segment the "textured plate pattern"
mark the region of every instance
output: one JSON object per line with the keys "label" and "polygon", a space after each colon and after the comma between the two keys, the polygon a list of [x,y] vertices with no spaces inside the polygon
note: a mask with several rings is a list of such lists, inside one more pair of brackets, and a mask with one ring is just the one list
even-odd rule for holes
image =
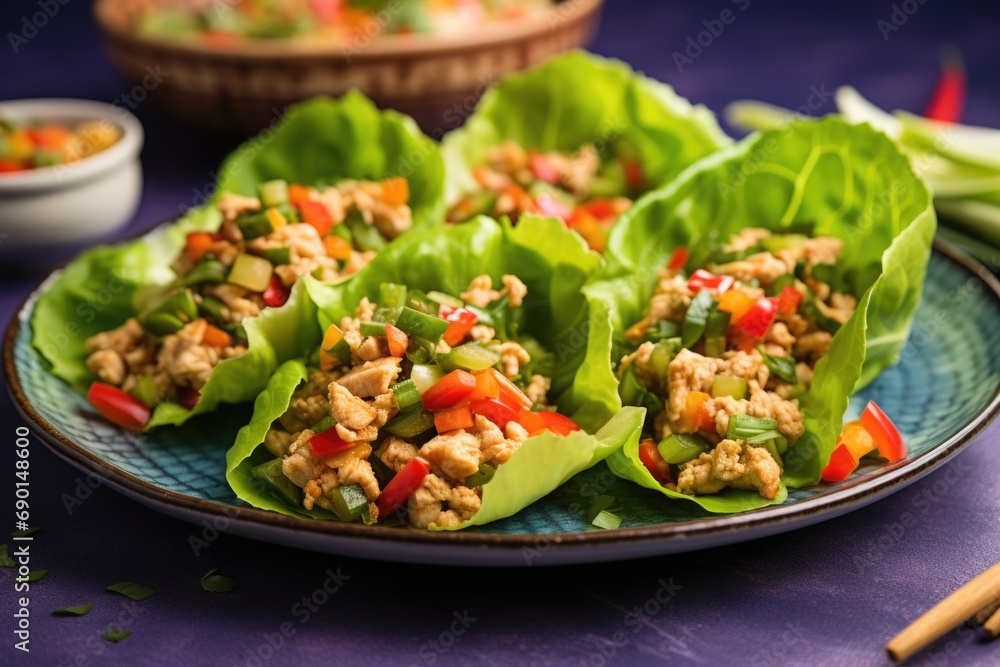
{"label": "textured plate pattern", "polygon": [[[1000,389],[1000,301],[989,285],[953,259],[936,252],[932,257],[924,299],[916,317],[913,332],[900,362],[852,400],[849,417],[855,416],[867,400],[874,399],[896,420],[908,443],[910,458],[889,468],[869,466],[843,483],[794,491],[783,506],[760,509],[751,514],[761,518],[803,502],[867,485],[891,469],[906,468],[916,458],[933,452],[968,425],[984,418]],[[29,405],[64,438],[91,455],[158,489],[226,506],[247,507],[235,498],[224,481],[225,452],[237,428],[249,418],[249,407],[233,407],[181,429],[165,429],[144,437],[123,433],[99,419],[83,398],[46,371],[42,360],[30,344],[30,328],[27,322],[34,299],[29,299],[19,316],[22,323],[13,347],[16,372],[25,396],[17,398]],[[605,533],[586,524],[586,508],[601,493],[616,497],[616,508],[625,519],[622,529],[667,525],[673,538],[689,522],[722,524],[728,518],[711,515],[692,503],[666,502],[662,496],[620,480],[601,465],[576,477],[561,489],[515,516],[476,530],[482,533],[529,537],[556,534]],[[257,520],[280,523],[276,515],[258,513]],[[444,541],[456,536],[431,535]]]}

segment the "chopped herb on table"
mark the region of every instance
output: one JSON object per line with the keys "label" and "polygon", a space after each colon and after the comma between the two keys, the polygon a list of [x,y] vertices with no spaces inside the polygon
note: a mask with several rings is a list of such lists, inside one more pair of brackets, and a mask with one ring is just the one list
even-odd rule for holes
{"label": "chopped herb on table", "polygon": [[57,616],[82,616],[87,614],[93,607],[93,605],[88,603],[88,604],[77,605],[55,610],[52,613]]}
{"label": "chopped herb on table", "polygon": [[203,576],[200,581],[202,588],[208,592],[219,593],[229,592],[236,588],[238,584],[234,579],[224,575],[218,574],[218,569],[212,569]]}
{"label": "chopped herb on table", "polygon": [[118,629],[110,629],[100,635],[104,639],[113,643],[117,643],[132,635],[132,632]]}
{"label": "chopped herb on table", "polygon": [[107,592],[117,593],[137,601],[143,600],[156,594],[156,591],[139,583],[128,581],[123,581],[106,587]]}

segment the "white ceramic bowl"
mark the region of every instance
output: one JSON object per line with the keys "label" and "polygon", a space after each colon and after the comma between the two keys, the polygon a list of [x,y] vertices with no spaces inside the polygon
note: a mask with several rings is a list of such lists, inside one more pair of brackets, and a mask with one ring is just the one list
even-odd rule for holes
{"label": "white ceramic bowl", "polygon": [[32,99],[0,102],[0,117],[18,121],[38,119],[60,122],[74,127],[82,122],[108,120],[122,129],[122,135],[118,142],[105,150],[70,164],[47,167],[0,175],[0,256],[5,263],[33,256],[37,250],[78,246],[106,236],[128,224],[138,207],[142,188],[142,173],[138,155],[143,143],[143,128],[136,118],[122,108],[94,101],[71,99]]}

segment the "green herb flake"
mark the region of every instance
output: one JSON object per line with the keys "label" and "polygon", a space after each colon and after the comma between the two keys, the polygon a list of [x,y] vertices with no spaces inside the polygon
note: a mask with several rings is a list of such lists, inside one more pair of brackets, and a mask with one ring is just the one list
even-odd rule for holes
{"label": "green herb flake", "polygon": [[105,640],[113,643],[117,643],[132,635],[130,631],[115,629],[110,629],[100,635]]}
{"label": "green herb flake", "polygon": [[0,545],[0,567],[11,568],[15,568],[15,563],[13,559],[9,556],[7,543]]}
{"label": "green herb flake", "polygon": [[82,616],[87,614],[93,607],[93,605],[88,603],[88,604],[77,605],[55,610],[52,613],[57,616]]}
{"label": "green herb flake", "polygon": [[129,581],[122,581],[106,588],[107,592],[117,593],[136,601],[143,600],[157,593],[156,591],[141,584]]}
{"label": "green herb flake", "polygon": [[587,515],[587,519],[588,523],[593,523],[598,515],[605,510],[607,510],[613,504],[615,499],[613,496],[605,495],[600,495],[592,504],[588,510]]}
{"label": "green herb flake", "polygon": [[212,569],[205,574],[200,580],[202,588],[208,592],[217,593],[223,593],[232,591],[237,586],[237,582],[233,579],[224,575],[218,574],[218,569]]}
{"label": "green herb flake", "polygon": [[46,570],[39,570],[35,571],[32,571],[27,574],[26,581],[29,583],[34,583],[43,579],[46,575],[48,571]]}
{"label": "green herb flake", "polygon": [[622,519],[621,517],[605,510],[599,512],[591,523],[595,526],[599,528],[611,530],[616,529],[620,526]]}
{"label": "green herb flake", "polygon": [[43,530],[39,527],[30,527],[23,530],[18,530],[10,533],[11,536],[16,538],[21,537],[25,537],[33,535]]}

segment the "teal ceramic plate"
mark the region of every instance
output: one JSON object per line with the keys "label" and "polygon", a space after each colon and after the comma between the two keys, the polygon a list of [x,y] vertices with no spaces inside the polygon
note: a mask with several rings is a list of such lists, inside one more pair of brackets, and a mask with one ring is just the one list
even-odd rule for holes
{"label": "teal ceramic plate", "polygon": [[[156,510],[197,524],[206,521],[231,533],[299,548],[377,559],[438,564],[527,566],[617,560],[701,549],[779,533],[835,517],[889,495],[947,461],[972,440],[1000,410],[1000,285],[984,267],[949,245],[939,242],[931,261],[924,298],[901,361],[850,402],[852,418],[869,398],[876,400],[895,421],[908,441],[909,458],[891,466],[865,468],[844,482],[793,491],[785,503],[738,515],[711,515],[692,503],[673,501],[614,477],[603,464],[572,479],[567,485],[513,517],[482,528],[456,533],[430,533],[413,530],[303,520],[256,510],[237,500],[224,481],[225,453],[240,425],[249,418],[249,407],[235,407],[180,429],[166,429],[147,436],[124,433],[99,418],[80,395],[48,373],[30,343],[29,314],[41,288],[29,297],[8,330],[3,352],[6,381],[20,411],[40,436],[60,456],[128,496]],[[591,527],[584,518],[592,500],[602,493],[616,497],[624,523],[612,532]]]}

